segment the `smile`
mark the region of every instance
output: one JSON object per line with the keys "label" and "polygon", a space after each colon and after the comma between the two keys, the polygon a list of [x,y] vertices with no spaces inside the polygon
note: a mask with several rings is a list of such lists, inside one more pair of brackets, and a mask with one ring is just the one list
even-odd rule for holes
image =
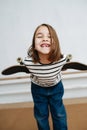
{"label": "smile", "polygon": [[50,44],[44,43],[40,45],[42,46],[40,47],[50,47]]}

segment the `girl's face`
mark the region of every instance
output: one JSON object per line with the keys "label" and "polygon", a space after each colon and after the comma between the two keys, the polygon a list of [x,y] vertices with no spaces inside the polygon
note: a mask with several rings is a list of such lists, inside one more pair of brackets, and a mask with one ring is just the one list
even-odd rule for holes
{"label": "girl's face", "polygon": [[48,28],[46,26],[43,26],[39,27],[39,28],[36,33],[35,36],[35,50],[37,50],[38,54],[41,55],[49,55],[51,48],[51,36],[50,36]]}

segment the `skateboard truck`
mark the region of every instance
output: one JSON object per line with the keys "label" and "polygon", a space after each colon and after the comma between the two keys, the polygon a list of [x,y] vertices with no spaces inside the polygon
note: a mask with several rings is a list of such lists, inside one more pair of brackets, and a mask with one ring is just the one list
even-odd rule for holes
{"label": "skateboard truck", "polygon": [[66,57],[66,61],[68,62],[72,59],[72,55],[70,54],[69,53]]}
{"label": "skateboard truck", "polygon": [[23,65],[23,61],[21,57],[18,57],[17,60],[18,63],[20,63],[20,65]]}

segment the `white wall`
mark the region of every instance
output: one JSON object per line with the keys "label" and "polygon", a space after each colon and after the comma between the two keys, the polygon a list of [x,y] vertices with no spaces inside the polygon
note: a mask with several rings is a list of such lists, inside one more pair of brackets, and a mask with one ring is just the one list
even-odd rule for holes
{"label": "white wall", "polygon": [[[28,47],[31,43],[33,33],[35,29],[39,24],[44,23],[48,23],[52,25],[56,30],[58,34],[60,41],[61,46],[63,53],[67,53],[66,54],[70,53],[74,56],[72,60],[77,61],[79,61],[87,64],[87,0],[40,0],[34,1],[36,0],[0,0],[0,72],[5,68],[12,65],[16,64],[16,58],[20,56],[25,58],[27,51]],[[1,73],[0,77],[2,77]]]}

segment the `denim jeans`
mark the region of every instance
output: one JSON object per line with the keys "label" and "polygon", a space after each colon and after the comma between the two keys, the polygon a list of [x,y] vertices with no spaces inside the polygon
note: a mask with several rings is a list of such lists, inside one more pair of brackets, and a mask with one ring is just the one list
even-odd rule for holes
{"label": "denim jeans", "polygon": [[34,115],[36,119],[38,128],[38,130],[50,130],[49,121],[48,122],[49,114],[49,110],[50,110],[53,123],[53,130],[67,130],[67,118],[65,108],[63,104],[63,102],[62,98],[64,93],[64,90],[63,85],[61,80],[59,83],[54,86],[50,87],[42,87],[33,83],[31,83],[31,90],[34,103]]}

